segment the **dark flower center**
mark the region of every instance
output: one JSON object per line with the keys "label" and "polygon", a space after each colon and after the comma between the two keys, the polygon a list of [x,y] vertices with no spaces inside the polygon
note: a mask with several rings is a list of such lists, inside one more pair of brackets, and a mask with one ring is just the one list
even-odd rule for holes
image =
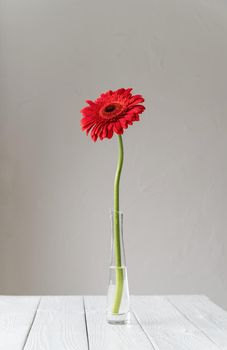
{"label": "dark flower center", "polygon": [[100,115],[102,118],[109,119],[116,117],[122,111],[123,105],[118,102],[113,102],[108,104],[102,107],[104,108],[100,110]]}
{"label": "dark flower center", "polygon": [[116,106],[112,104],[113,105],[110,105],[106,106],[104,110],[106,113],[110,113],[114,111],[116,108]]}

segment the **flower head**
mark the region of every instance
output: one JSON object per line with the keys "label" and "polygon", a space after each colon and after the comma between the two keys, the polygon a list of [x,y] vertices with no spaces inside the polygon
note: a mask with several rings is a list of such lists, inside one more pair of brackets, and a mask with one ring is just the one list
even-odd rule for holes
{"label": "flower head", "polygon": [[144,98],[140,95],[132,95],[131,88],[126,89],[122,88],[115,91],[109,91],[102,94],[94,101],[87,100],[88,105],[81,110],[83,116],[81,120],[81,127],[84,132],[85,130],[88,136],[89,131],[91,136],[95,142],[98,138],[102,139],[107,138],[112,138],[113,134],[123,134],[124,130],[128,128],[128,125],[132,125],[134,121],[140,121],[139,115],[146,109],[141,103],[144,102]]}

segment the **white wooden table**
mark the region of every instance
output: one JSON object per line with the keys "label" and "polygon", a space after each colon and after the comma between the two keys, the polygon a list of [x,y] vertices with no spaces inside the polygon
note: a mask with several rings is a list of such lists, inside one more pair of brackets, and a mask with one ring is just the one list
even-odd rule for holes
{"label": "white wooden table", "polygon": [[0,350],[127,350],[185,350],[210,350],[227,349],[227,313],[204,296],[137,296],[131,297],[132,311],[132,319],[130,325],[113,326],[106,323],[105,308],[106,298],[101,296],[46,296],[42,297],[34,296],[0,296]]}

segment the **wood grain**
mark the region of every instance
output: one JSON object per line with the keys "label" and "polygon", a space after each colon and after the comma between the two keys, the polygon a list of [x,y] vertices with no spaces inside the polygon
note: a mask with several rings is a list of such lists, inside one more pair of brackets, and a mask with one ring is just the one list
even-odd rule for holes
{"label": "wood grain", "polygon": [[196,326],[180,312],[164,297],[143,296],[145,297],[132,297],[132,306],[136,316],[142,327],[150,339],[157,349],[168,350],[216,350],[221,349]]}
{"label": "wood grain", "polygon": [[1,296],[0,299],[0,350],[22,350],[24,345],[32,323],[37,309],[40,298],[39,297],[11,296]]}
{"label": "wood grain", "polygon": [[227,312],[212,302],[207,297],[203,296],[194,296],[169,296],[167,299],[184,315],[204,333],[210,339],[222,349],[227,350]]}
{"label": "wood grain", "polygon": [[88,350],[85,320],[83,302],[83,297],[77,296],[52,296],[50,297],[42,297],[36,316],[35,320],[30,333],[24,350]]}

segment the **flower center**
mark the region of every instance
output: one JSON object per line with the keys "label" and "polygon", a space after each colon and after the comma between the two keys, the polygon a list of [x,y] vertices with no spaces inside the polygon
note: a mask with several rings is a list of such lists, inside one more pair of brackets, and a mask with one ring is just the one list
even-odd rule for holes
{"label": "flower center", "polygon": [[121,112],[123,107],[120,103],[116,102],[114,102],[104,106],[104,107],[100,112],[101,117],[104,118],[108,119],[112,118],[116,116]]}
{"label": "flower center", "polygon": [[116,106],[112,104],[107,106],[106,106],[104,110],[106,113],[110,113],[114,111],[116,108]]}

